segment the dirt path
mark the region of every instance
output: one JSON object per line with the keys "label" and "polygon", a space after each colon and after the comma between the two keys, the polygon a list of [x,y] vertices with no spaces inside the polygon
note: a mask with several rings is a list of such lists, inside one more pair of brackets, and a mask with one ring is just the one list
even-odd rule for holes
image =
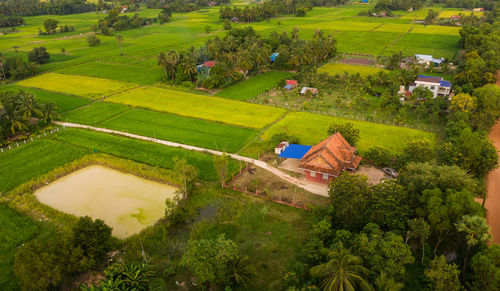
{"label": "dirt path", "polygon": [[[500,168],[497,168],[489,173],[486,179],[487,192],[487,196],[485,204],[487,211],[487,220],[490,226],[493,237],[493,242],[500,244]],[[490,139],[494,144],[497,149],[500,149],[500,121],[498,121],[491,130],[489,135]]]}
{"label": "dirt path", "polygon": [[[53,122],[56,124],[67,127],[76,128],[80,128],[117,135],[125,136],[131,138],[137,139],[173,147],[177,147],[189,150],[216,155],[222,155],[223,152],[213,150],[189,145],[172,142],[154,138],[134,134],[120,131],[72,123],[62,122]],[[316,185],[312,185],[289,175],[273,167],[262,161],[234,154],[228,154],[231,158],[248,163],[252,163],[257,166],[275,175],[284,180],[312,193],[323,196],[329,196],[326,187],[317,187]]]}

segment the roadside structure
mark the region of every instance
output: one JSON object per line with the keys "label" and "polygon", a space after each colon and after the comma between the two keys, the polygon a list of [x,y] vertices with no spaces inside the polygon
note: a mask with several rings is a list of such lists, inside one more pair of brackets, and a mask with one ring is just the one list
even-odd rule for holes
{"label": "roadside structure", "polygon": [[439,77],[419,75],[415,82],[410,84],[408,88],[409,93],[410,91],[412,94],[415,88],[420,87],[426,88],[433,93],[433,98],[440,96],[447,96],[451,93],[451,89],[452,85],[449,81],[443,80],[443,77]]}
{"label": "roadside structure", "polygon": [[300,92],[301,95],[307,95],[308,93],[312,95],[312,96],[316,96],[318,93],[318,89],[309,87],[302,87],[301,91]]}
{"label": "roadside structure", "polygon": [[308,152],[301,158],[298,168],[304,170],[306,180],[322,183],[327,183],[336,177],[338,177],[342,172],[347,170],[352,171],[356,170],[362,159],[362,157],[356,155],[356,148],[351,146],[338,131],[316,145],[310,148]]}

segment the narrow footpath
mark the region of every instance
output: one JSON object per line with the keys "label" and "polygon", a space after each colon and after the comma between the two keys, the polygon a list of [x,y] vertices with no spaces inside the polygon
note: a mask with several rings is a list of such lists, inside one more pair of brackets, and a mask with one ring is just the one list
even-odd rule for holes
{"label": "narrow footpath", "polygon": [[[115,130],[95,127],[79,124],[64,122],[54,122],[55,124],[66,127],[75,128],[80,128],[111,134],[119,135],[140,140],[161,144],[166,146],[182,148],[188,150],[189,150],[221,156],[223,152],[213,150],[169,141],[139,135]],[[273,167],[262,161],[234,154],[227,153],[227,155],[234,159],[248,163],[252,163],[256,166],[261,168],[277,176],[282,179],[299,187],[311,193],[323,196],[328,196],[327,188],[317,187],[317,186],[298,179],[287,174]]]}
{"label": "narrow footpath", "polygon": [[[499,244],[500,244],[500,168],[497,168],[489,173],[486,179],[487,194],[485,203],[485,207],[487,210],[487,221],[490,226],[493,237],[493,242]],[[498,150],[500,150],[500,120],[495,123],[489,134],[490,139]],[[499,162],[500,164],[500,157]]]}

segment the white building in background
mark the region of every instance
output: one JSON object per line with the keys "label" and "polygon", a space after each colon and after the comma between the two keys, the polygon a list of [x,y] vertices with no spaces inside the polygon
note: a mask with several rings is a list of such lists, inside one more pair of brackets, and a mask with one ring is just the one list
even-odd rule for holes
{"label": "white building in background", "polygon": [[447,96],[451,93],[451,89],[452,85],[450,82],[445,80],[441,77],[425,76],[419,75],[417,79],[414,83],[410,84],[408,90],[409,92],[413,93],[414,89],[418,87],[423,87],[429,89],[433,94],[433,98],[440,96]]}
{"label": "white building in background", "polygon": [[431,55],[415,54],[415,59],[417,63],[425,65],[428,67],[432,64],[435,66],[439,66],[444,60],[443,58],[437,59],[435,58]]}

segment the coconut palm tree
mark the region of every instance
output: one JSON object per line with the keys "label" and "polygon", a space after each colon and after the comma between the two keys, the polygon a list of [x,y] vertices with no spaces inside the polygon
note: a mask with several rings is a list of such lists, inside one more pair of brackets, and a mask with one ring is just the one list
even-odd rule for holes
{"label": "coconut palm tree", "polygon": [[470,254],[470,250],[473,246],[486,242],[492,238],[490,231],[490,228],[487,223],[486,219],[480,216],[463,215],[455,224],[457,231],[464,233],[467,246],[466,253],[464,260],[463,269],[463,273],[465,276],[468,259]]}
{"label": "coconut palm tree", "polygon": [[21,90],[17,96],[16,100],[15,98],[15,103],[17,107],[19,112],[25,117],[30,118],[34,116],[41,116],[42,114],[40,110],[39,111],[39,106],[36,100],[34,95],[30,92],[26,90]]}
{"label": "coconut palm tree", "polygon": [[116,34],[115,37],[119,44],[120,50],[120,56],[123,56],[122,50],[122,46],[123,36],[120,34]]}
{"label": "coconut palm tree", "polygon": [[41,107],[41,110],[44,123],[47,123],[59,117],[59,114],[56,112],[57,108],[56,104],[52,102],[46,102],[48,103],[44,103]]}
{"label": "coconut palm tree", "polygon": [[376,278],[375,283],[376,288],[374,289],[377,291],[400,291],[404,286],[404,284],[396,282],[391,278],[387,276],[386,272],[381,272],[379,276],[379,277]]}
{"label": "coconut palm tree", "polygon": [[326,278],[322,281],[321,285],[324,291],[339,291],[341,290],[352,291],[360,289],[369,290],[372,288],[363,276],[367,274],[368,270],[362,266],[362,260],[360,257],[352,255],[349,250],[346,250],[341,246],[337,249],[329,251],[328,255],[329,261],[314,267],[310,271],[311,276],[316,277],[321,277]]}
{"label": "coconut palm tree", "polygon": [[171,50],[166,54],[167,69],[169,72],[171,76],[171,78],[175,83],[175,75],[177,67],[178,63],[179,65],[180,58],[178,52],[175,50]]}
{"label": "coconut palm tree", "polygon": [[252,277],[256,275],[256,270],[254,266],[249,263],[250,258],[247,256],[243,257],[239,257],[230,267],[229,274],[230,279],[234,281],[238,285],[245,287],[252,284]]}
{"label": "coconut palm tree", "polygon": [[11,130],[9,131],[14,135],[18,131],[20,131],[24,129],[27,129],[26,123],[26,119],[17,109],[16,111],[16,106],[12,103],[5,103],[3,106],[3,112],[2,116],[1,116],[7,126],[6,127]]}

